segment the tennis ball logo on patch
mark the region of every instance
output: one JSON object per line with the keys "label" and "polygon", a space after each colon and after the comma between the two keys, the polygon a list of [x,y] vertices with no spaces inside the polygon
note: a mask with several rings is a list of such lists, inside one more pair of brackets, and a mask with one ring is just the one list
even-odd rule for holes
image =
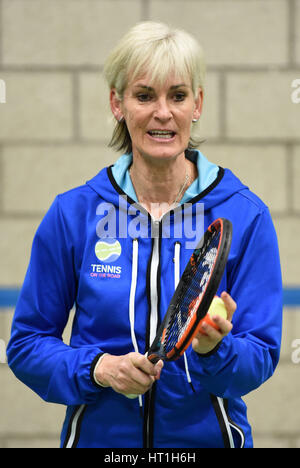
{"label": "tennis ball logo on patch", "polygon": [[107,263],[111,263],[116,261],[120,256],[122,251],[120,243],[115,239],[108,238],[108,239],[98,241],[95,246],[95,253],[98,259],[103,262]]}

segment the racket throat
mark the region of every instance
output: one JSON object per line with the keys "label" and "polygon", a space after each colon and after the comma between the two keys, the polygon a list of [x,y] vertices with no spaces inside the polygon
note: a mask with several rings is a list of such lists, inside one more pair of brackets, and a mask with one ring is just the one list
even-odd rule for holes
{"label": "racket throat", "polygon": [[159,362],[159,360],[164,359],[163,356],[159,355],[159,353],[157,354],[153,354],[155,353],[152,354],[147,356],[147,357],[151,363],[155,364]]}

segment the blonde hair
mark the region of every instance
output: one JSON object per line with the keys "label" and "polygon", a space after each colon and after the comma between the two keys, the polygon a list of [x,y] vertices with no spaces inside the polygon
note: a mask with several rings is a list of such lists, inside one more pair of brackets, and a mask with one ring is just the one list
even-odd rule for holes
{"label": "blonde hair", "polygon": [[[110,89],[115,88],[118,98],[122,101],[124,92],[130,80],[135,79],[146,74],[150,76],[153,83],[160,85],[165,82],[170,73],[175,73],[176,77],[191,81],[192,88],[195,98],[199,88],[204,89],[205,65],[202,49],[196,40],[189,34],[184,31],[172,28],[166,24],[150,22],[139,23],[131,28],[107,58],[104,68],[104,73]],[[125,120],[117,122],[109,146],[114,147],[119,151],[124,150],[129,154],[132,150],[131,140]],[[190,149],[198,147],[200,142],[191,138],[189,144]]]}

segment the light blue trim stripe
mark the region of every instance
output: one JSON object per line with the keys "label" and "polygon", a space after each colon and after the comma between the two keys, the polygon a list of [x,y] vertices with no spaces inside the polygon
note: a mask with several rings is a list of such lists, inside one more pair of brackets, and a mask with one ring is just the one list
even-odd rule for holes
{"label": "light blue trim stripe", "polygon": [[1,308],[15,307],[19,295],[20,289],[18,288],[0,288],[0,310],[1,312]]}
{"label": "light blue trim stripe", "polygon": [[[20,289],[16,287],[17,288],[0,288],[0,310],[4,308],[15,307],[19,295]],[[300,307],[300,287],[285,287],[283,290],[283,303],[285,307]]]}
{"label": "light blue trim stripe", "polygon": [[289,307],[295,307],[300,306],[300,287],[287,287],[283,289],[283,302],[284,306]]}

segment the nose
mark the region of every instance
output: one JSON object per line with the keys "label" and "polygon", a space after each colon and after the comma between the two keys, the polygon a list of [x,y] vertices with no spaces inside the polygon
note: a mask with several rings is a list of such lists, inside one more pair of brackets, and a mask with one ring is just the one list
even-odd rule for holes
{"label": "nose", "polygon": [[162,97],[157,100],[156,107],[154,113],[154,118],[155,118],[162,121],[167,121],[171,119],[172,117],[172,113],[166,98]]}

